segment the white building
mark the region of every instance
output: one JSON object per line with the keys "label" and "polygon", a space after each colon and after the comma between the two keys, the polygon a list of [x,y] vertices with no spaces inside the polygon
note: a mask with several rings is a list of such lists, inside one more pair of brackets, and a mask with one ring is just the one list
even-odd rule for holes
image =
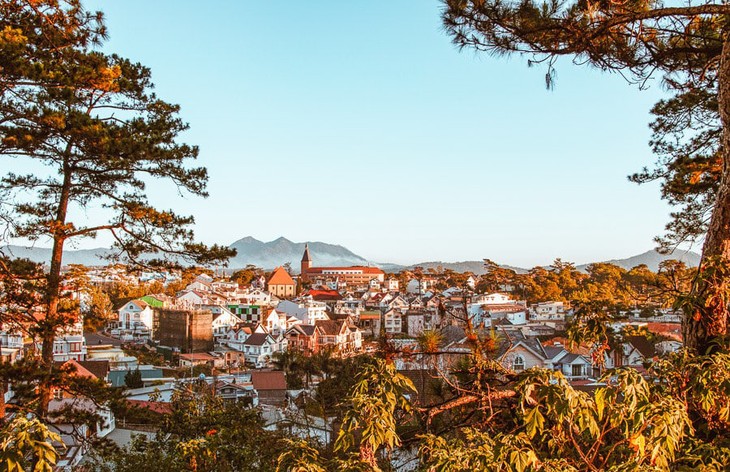
{"label": "white building", "polygon": [[298,319],[303,324],[314,325],[317,320],[329,320],[329,316],[327,314],[327,307],[326,303],[312,300],[306,300],[300,303],[296,303],[289,301],[281,301],[276,307],[276,311]]}
{"label": "white building", "polygon": [[153,322],[154,315],[152,307],[146,302],[140,299],[136,299],[128,302],[118,310],[119,330],[119,334],[122,340],[143,339],[150,338],[152,334]]}
{"label": "white building", "polygon": [[563,302],[557,301],[550,301],[548,302],[543,302],[532,305],[530,315],[530,319],[536,321],[564,321],[565,317],[565,307]]}

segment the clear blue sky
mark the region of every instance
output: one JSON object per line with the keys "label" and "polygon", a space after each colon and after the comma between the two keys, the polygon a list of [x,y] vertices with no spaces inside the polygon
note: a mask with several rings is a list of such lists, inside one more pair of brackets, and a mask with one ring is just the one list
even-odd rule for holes
{"label": "clear blue sky", "polygon": [[248,235],[267,241],[282,235],[294,241],[317,240],[341,244],[370,260],[407,263],[429,260],[450,261],[487,258],[520,266],[546,264],[556,257],[579,263],[633,255],[653,247],[652,238],[663,231],[670,209],[660,200],[658,186],[638,186],[627,181],[627,175],[654,161],[648,146],[650,107],[663,94],[658,82],[645,92],[627,84],[621,77],[559,62],[555,91],[544,89],[544,67],[527,68],[525,57],[496,58],[455,49],[441,27],[438,1],[235,1],[128,0],[87,2],[87,7],[104,11],[111,38],[103,48],[150,66],[159,97],[182,105],[182,117],[192,125],[184,140],[200,146],[200,164],[209,168],[209,199],[180,198],[164,184],[149,191],[155,204],[195,215],[197,237],[206,242],[229,243]]}

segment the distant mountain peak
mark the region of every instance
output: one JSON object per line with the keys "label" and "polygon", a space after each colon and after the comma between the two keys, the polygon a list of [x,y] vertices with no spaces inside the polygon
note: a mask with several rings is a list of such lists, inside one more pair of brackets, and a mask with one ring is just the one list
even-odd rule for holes
{"label": "distant mountain peak", "polygon": [[256,239],[251,236],[247,236],[245,237],[240,239],[231,244],[231,246],[237,244],[241,243],[244,244],[258,243],[262,243],[262,241]]}
{"label": "distant mountain peak", "polygon": [[298,271],[300,261],[304,252],[305,244],[309,245],[313,266],[338,266],[365,265],[370,262],[342,246],[315,241],[299,242],[294,242],[281,235],[280,237],[268,242],[257,241],[252,239],[244,238],[234,243],[230,247],[237,249],[237,255],[229,261],[229,268],[245,267],[248,263],[268,269],[280,266],[288,262],[292,264],[292,270]]}

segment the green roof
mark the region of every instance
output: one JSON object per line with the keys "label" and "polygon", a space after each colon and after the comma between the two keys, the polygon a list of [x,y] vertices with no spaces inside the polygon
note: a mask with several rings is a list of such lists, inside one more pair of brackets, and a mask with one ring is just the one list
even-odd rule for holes
{"label": "green roof", "polygon": [[139,299],[145,302],[149,305],[155,308],[161,308],[164,306],[164,302],[154,297],[147,295],[149,296],[144,296]]}

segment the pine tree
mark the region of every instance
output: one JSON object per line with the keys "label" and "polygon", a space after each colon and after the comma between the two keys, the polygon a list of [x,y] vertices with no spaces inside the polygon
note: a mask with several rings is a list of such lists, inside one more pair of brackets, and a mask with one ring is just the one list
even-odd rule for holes
{"label": "pine tree", "polygon": [[[6,163],[13,159],[34,170],[22,174],[7,172],[0,182],[3,220],[9,224],[11,235],[32,240],[47,238],[53,242],[44,300],[45,319],[39,330],[44,365],[50,371],[53,359],[53,342],[57,330],[70,321],[62,308],[61,271],[64,247],[68,242],[106,232],[112,235],[119,258],[134,264],[178,263],[184,260],[206,263],[227,259],[233,253],[227,248],[206,246],[193,242],[192,217],[178,215],[170,210],[157,210],[148,201],[144,188],[155,179],[170,180],[180,192],[206,197],[206,169],[187,165],[198,155],[198,148],[177,141],[178,135],[188,127],[178,116],[179,107],[161,100],[153,93],[150,69],[116,55],[103,54],[92,47],[103,41],[106,33],[102,15],[85,11],[79,0],[7,0],[0,4],[0,155]],[[91,221],[71,216],[90,205],[104,207]],[[43,417],[50,397],[50,387],[40,384],[42,396],[38,412]],[[161,253],[161,258],[150,261],[141,256]]]}
{"label": "pine tree", "polygon": [[693,288],[693,301],[685,306],[686,316],[684,327],[685,344],[700,353],[716,350],[728,333],[728,311],[724,305],[729,296],[728,281],[720,267],[725,266],[730,258],[730,168],[728,154],[730,146],[730,25],[727,20],[730,8],[726,3],[712,1],[695,5],[666,6],[655,0],[632,0],[624,2],[588,2],[580,0],[569,2],[525,0],[517,2],[497,0],[447,0],[443,16],[445,27],[457,45],[497,54],[522,54],[530,56],[528,64],[547,63],[546,83],[549,87],[553,85],[555,60],[560,56],[572,56],[575,62],[619,73],[631,81],[642,85],[655,74],[662,74],[665,82],[680,94],[701,90],[716,94],[720,127],[719,162],[712,163],[719,178],[704,242],[702,266],[708,268],[708,276],[699,278]]}

